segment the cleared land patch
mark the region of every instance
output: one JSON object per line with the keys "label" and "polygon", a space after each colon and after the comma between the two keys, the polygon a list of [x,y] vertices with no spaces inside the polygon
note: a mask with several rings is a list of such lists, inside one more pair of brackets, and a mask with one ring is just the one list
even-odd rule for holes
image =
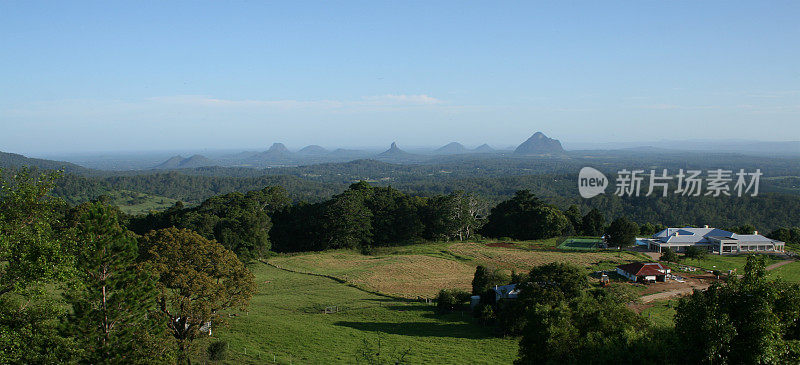
{"label": "cleared land patch", "polygon": [[355,252],[343,252],[339,251],[300,255],[269,259],[270,264],[293,271],[330,276],[365,289],[390,295],[411,298],[419,296],[432,297],[442,288],[470,288],[474,267],[464,263],[443,258],[417,254],[405,255],[377,256],[379,257],[362,255]]}
{"label": "cleared land patch", "polygon": [[475,263],[502,269],[522,271],[527,271],[536,266],[554,262],[570,263],[593,271],[598,270],[608,270],[620,264],[645,260],[642,256],[626,251],[614,251],[570,252],[543,250],[523,250],[515,248],[495,247],[473,243],[455,243],[449,247],[448,251],[456,255],[470,257]]}
{"label": "cleared land patch", "polygon": [[475,266],[482,265],[503,270],[525,272],[535,266],[553,262],[564,262],[587,268],[587,271],[608,270],[620,264],[642,260],[642,256],[624,251],[614,251],[570,252],[529,250],[476,243],[457,243],[453,244],[432,244],[383,255],[371,256],[363,255],[354,251],[332,251],[271,258],[269,263],[288,270],[330,276],[367,290],[406,298],[433,297],[440,289],[449,288],[470,289]]}

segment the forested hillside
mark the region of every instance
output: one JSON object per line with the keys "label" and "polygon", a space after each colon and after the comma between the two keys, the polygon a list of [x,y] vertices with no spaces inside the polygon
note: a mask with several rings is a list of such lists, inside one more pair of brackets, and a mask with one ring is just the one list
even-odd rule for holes
{"label": "forested hillside", "polygon": [[[584,153],[572,152],[564,156],[552,157],[442,156],[435,163],[417,164],[394,164],[372,160],[265,169],[213,167],[205,167],[164,172],[148,171],[117,173],[91,171],[73,166],[57,181],[53,194],[74,205],[94,199],[101,195],[117,195],[135,192],[169,200],[180,200],[191,206],[215,196],[236,192],[244,193],[270,186],[282,186],[290,201],[320,202],[342,192],[353,182],[364,181],[376,186],[390,186],[408,195],[430,197],[463,191],[494,205],[510,197],[518,190],[527,189],[547,202],[563,209],[574,204],[586,211],[596,208],[602,210],[609,219],[625,216],[635,221],[675,225],[685,224],[726,226],[750,223],[763,230],[796,225],[800,220],[800,179],[800,158],[770,158],[731,154],[641,153],[589,151]],[[749,171],[760,169],[763,173],[759,196],[738,198],[682,197],[672,195],[665,197],[620,197],[612,195],[613,186],[604,194],[591,199],[581,199],[577,191],[575,171],[584,165],[595,166],[612,178],[619,168],[665,168],[674,173],[679,169],[743,168]],[[3,154],[7,174],[21,165],[33,165],[45,170],[63,167],[60,162],[31,159],[19,155]]]}

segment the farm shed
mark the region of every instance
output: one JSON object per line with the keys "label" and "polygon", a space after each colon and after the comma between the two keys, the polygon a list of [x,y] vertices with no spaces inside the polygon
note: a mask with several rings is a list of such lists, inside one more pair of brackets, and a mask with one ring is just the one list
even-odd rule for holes
{"label": "farm shed", "polygon": [[660,263],[652,263],[638,262],[619,266],[616,268],[616,272],[634,282],[665,282],[667,274],[670,274],[670,269],[666,266]]}

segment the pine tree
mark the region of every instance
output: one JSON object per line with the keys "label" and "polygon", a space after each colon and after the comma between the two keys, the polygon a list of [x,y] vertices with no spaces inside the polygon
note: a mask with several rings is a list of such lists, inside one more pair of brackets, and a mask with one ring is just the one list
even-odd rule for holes
{"label": "pine tree", "polygon": [[138,246],[133,234],[120,225],[118,209],[97,202],[83,204],[71,212],[73,247],[75,257],[76,275],[62,295],[73,310],[67,320],[67,330],[80,342],[83,361],[91,363],[147,362],[164,358],[164,352],[152,352],[162,341],[158,337],[163,331],[150,312],[155,309],[156,287],[156,277],[137,264]]}

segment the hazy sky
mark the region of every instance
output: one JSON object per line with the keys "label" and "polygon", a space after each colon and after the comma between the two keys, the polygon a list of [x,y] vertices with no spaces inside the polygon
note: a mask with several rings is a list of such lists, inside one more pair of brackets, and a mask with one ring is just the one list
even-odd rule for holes
{"label": "hazy sky", "polygon": [[566,143],[575,142],[694,138],[741,138],[765,140],[800,140],[800,1],[656,1],[519,2],[371,1],[360,2],[104,1],[0,1],[0,150],[23,153],[200,148],[264,148],[277,141],[294,148],[313,143],[325,146],[379,146],[396,140],[401,146],[442,145],[453,140],[474,146],[485,142],[497,147],[519,143],[538,129]]}

